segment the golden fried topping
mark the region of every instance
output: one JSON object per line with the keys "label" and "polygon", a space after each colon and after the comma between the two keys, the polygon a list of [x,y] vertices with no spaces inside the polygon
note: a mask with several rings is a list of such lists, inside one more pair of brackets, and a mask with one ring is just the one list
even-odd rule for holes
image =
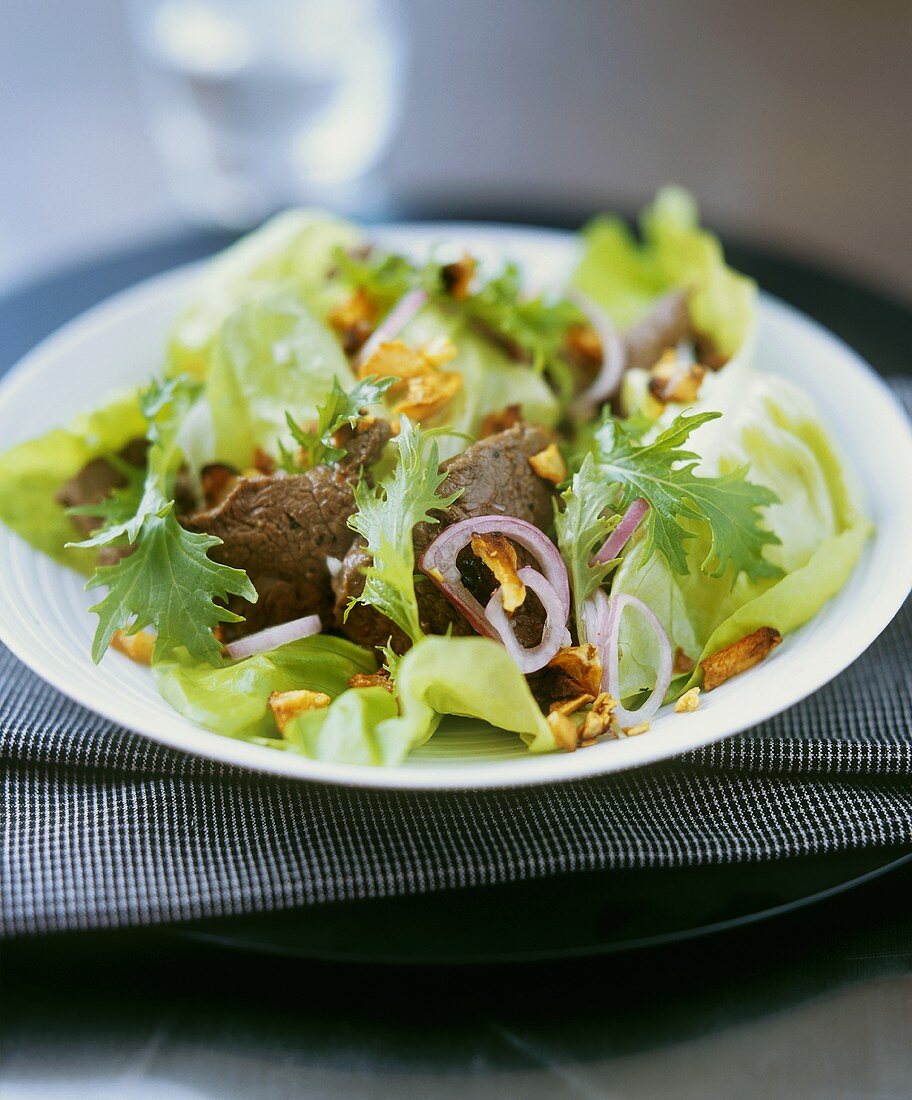
{"label": "golden fried topping", "polygon": [[378,316],[378,310],[375,302],[363,287],[357,287],[353,294],[335,307],[328,316],[329,324],[340,337],[347,355],[352,356],[358,352],[375,328]]}
{"label": "golden fried topping", "polygon": [[766,657],[782,640],[781,633],[770,627],[762,627],[752,633],[701,661],[700,665],[703,672],[703,687],[705,691],[711,691],[732,677],[754,666]]}
{"label": "golden fried topping", "polygon": [[553,703],[550,708],[549,713],[558,713],[567,716],[575,713],[583,707],[590,703],[594,702],[594,697],[588,693],[583,693],[577,696]]}
{"label": "golden fried topping", "polygon": [[434,371],[407,379],[405,397],[394,408],[395,413],[407,416],[410,420],[419,422],[432,416],[443,408],[461,389],[463,380],[458,372]]}
{"label": "golden fried topping", "polygon": [[570,359],[581,367],[593,369],[600,367],[602,362],[602,347],[596,330],[590,325],[578,324],[568,327],[565,336],[565,346]]}
{"label": "golden fried topping", "polygon": [[695,662],[679,647],[677,647],[674,654],[673,664],[672,668],[673,674],[678,675],[692,672],[695,666]]}
{"label": "golden fried topping", "polygon": [[521,409],[519,404],[508,405],[501,410],[487,414],[483,420],[480,428],[479,439],[505,431],[519,423],[521,419]]}
{"label": "golden fried topping", "polygon": [[348,687],[354,689],[374,687],[381,687],[391,693],[394,689],[388,673],[385,669],[372,674],[356,673],[351,676],[348,681]]}
{"label": "golden fried topping", "polygon": [[716,372],[726,365],[730,357],[719,352],[716,342],[710,337],[698,332],[693,332],[695,351],[698,362],[711,371]]}
{"label": "golden fried topping", "polygon": [[586,745],[593,742],[598,737],[610,731],[614,721],[614,710],[617,705],[617,700],[605,692],[601,692],[596,698],[586,716],[580,734],[581,744]]}
{"label": "golden fried topping", "polygon": [[706,373],[706,368],[698,363],[683,365],[678,363],[677,355],[675,349],[667,349],[650,371],[649,392],[659,401],[665,404],[669,403],[690,404],[696,400],[702,381]]}
{"label": "golden fried topping", "polygon": [[510,614],[524,603],[526,596],[526,588],[517,573],[517,555],[515,547],[506,537],[499,533],[473,534],[471,538],[471,551],[489,568],[500,585],[504,610]]}
{"label": "golden fried topping", "polygon": [[441,277],[445,291],[457,300],[463,300],[469,296],[469,289],[476,270],[476,260],[466,253],[460,260],[443,265],[441,269]]}
{"label": "golden fried topping", "polygon": [[700,704],[699,696],[700,694],[700,688],[696,686],[682,694],[676,702],[674,708],[676,713],[688,713],[696,711]]}
{"label": "golden fried topping", "polygon": [[[563,682],[555,687],[553,698],[564,698],[571,694],[584,693],[596,697],[600,692],[602,668],[597,649],[594,645],[588,643],[577,647],[566,647],[560,650],[546,667],[560,673],[559,680]],[[559,689],[571,687],[573,691]]]}
{"label": "golden fried topping", "polygon": [[268,702],[279,730],[282,734],[291,720],[298,715],[313,710],[328,707],[332,701],[330,696],[322,692],[305,689],[298,689],[282,692],[271,692]]}
{"label": "golden fried topping", "polygon": [[546,718],[553,733],[558,746],[569,752],[575,751],[579,746],[579,736],[577,727],[572,719],[558,710],[553,710]]}
{"label": "golden fried topping", "polygon": [[622,731],[626,737],[632,737],[640,735],[647,732],[650,728],[650,722],[644,722],[630,727],[624,728]]}
{"label": "golden fried topping", "polygon": [[155,641],[154,636],[144,630],[130,635],[118,628],[113,634],[110,644],[112,648],[126,656],[137,664],[151,665]]}
{"label": "golden fried topping", "polygon": [[557,485],[567,477],[567,467],[556,443],[552,442],[549,446],[528,459],[529,464],[535,473],[543,479]]}

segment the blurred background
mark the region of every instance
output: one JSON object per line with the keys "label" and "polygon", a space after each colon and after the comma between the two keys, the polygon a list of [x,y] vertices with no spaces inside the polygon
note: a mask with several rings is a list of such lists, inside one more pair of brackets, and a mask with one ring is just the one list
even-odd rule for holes
{"label": "blurred background", "polygon": [[605,207],[633,210],[662,183],[675,180],[695,190],[710,224],[736,237],[787,251],[912,302],[912,223],[909,216],[912,3],[877,0],[865,5],[834,0],[637,0],[80,0],[4,0],[0,7],[0,290],[79,258],[180,231],[187,223],[242,226],[289,202],[312,201],[377,217],[388,213],[535,210],[574,216]]}

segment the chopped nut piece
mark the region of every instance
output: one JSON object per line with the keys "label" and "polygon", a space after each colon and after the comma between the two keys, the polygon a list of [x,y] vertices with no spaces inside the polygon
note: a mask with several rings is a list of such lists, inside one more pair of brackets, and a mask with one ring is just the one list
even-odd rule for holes
{"label": "chopped nut piece", "polygon": [[353,674],[348,681],[348,687],[358,689],[379,686],[391,693],[393,692],[393,686],[388,673],[384,670],[371,674],[357,673]]}
{"label": "chopped nut piece", "polygon": [[770,627],[762,627],[752,633],[701,661],[700,665],[704,673],[703,687],[705,691],[711,691],[732,677],[754,666],[766,657],[782,640],[781,633]]}
{"label": "chopped nut piece", "polygon": [[559,746],[569,752],[575,751],[579,744],[578,729],[572,719],[557,710],[550,712],[547,718],[548,723],[552,730],[556,741]]}
{"label": "chopped nut piece", "polygon": [[565,336],[565,345],[570,358],[581,367],[595,369],[601,366],[602,360],[602,346],[597,333],[592,326],[580,324],[570,326],[567,330]]}
{"label": "chopped nut piece", "polygon": [[463,300],[469,296],[469,288],[476,271],[476,261],[466,252],[460,260],[443,265],[441,269],[441,277],[445,291],[458,300]]}
{"label": "chopped nut piece", "polygon": [[630,727],[624,728],[622,731],[626,737],[632,737],[640,735],[647,732],[650,728],[650,722],[644,722]]}
{"label": "chopped nut piece", "polygon": [[507,430],[521,421],[521,412],[520,405],[514,404],[507,406],[501,410],[487,414],[483,420],[480,428],[479,437],[483,438]]}
{"label": "chopped nut piece", "polygon": [[695,686],[690,689],[680,696],[676,702],[674,708],[676,713],[688,713],[696,711],[700,704],[699,696],[701,688]]}
{"label": "chopped nut piece", "polygon": [[322,692],[313,691],[306,689],[298,689],[282,692],[272,692],[269,697],[269,706],[273,713],[279,730],[282,734],[291,720],[298,715],[311,710],[328,707],[332,701],[330,696]]}
{"label": "chopped nut piece", "polygon": [[112,648],[123,654],[136,663],[147,665],[151,665],[155,641],[154,636],[145,631],[139,631],[134,634],[129,634],[119,629],[113,633],[110,644]]}
{"label": "chopped nut piece", "polygon": [[433,415],[442,409],[462,387],[462,376],[456,372],[436,371],[408,379],[406,397],[393,408],[397,414],[406,416],[413,421],[421,421]]}
{"label": "chopped nut piece", "polygon": [[675,651],[672,670],[675,675],[678,675],[692,672],[695,666],[695,662],[679,647]]}
{"label": "chopped nut piece", "polygon": [[506,537],[498,533],[471,534],[471,550],[491,571],[501,587],[501,594],[504,610],[510,614],[524,603],[526,596],[526,588],[517,573],[517,555],[515,547]]}
{"label": "chopped nut piece", "polygon": [[358,352],[375,328],[378,314],[376,303],[363,287],[358,287],[351,296],[335,307],[328,316],[329,324],[341,338],[346,355],[352,356]]}
{"label": "chopped nut piece", "polygon": [[[600,693],[602,674],[602,667],[598,657],[598,649],[593,645],[588,643],[582,646],[562,648],[546,667],[561,671],[563,679],[571,684],[576,693],[585,693],[595,697]],[[559,697],[564,698],[567,693],[562,693]]]}
{"label": "chopped nut piece", "polygon": [[557,485],[567,477],[567,469],[566,464],[558,448],[556,443],[551,443],[548,447],[528,459],[529,465],[538,476]]}
{"label": "chopped nut piece", "polygon": [[656,399],[664,404],[670,403],[689,404],[696,400],[703,379],[707,369],[698,363],[689,364],[679,364],[675,349],[667,349],[652,369],[649,384],[649,391]]}
{"label": "chopped nut piece", "polygon": [[581,732],[581,741],[586,742],[591,742],[611,729],[614,717],[614,710],[618,702],[606,692],[602,692],[597,696],[585,718]]}

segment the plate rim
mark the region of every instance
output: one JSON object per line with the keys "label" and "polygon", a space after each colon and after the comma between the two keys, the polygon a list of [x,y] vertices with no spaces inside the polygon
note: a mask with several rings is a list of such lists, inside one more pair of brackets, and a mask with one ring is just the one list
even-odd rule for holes
{"label": "plate rim", "polygon": [[[859,645],[856,638],[834,662],[809,677],[810,688],[791,693],[789,698],[752,712],[749,719],[715,733],[677,737],[671,753],[664,738],[631,739],[613,744],[609,766],[587,754],[543,754],[496,762],[463,760],[452,770],[424,763],[397,768],[331,763],[287,753],[202,729],[175,712],[169,722],[126,723],[122,712],[44,663],[0,616],[0,640],[37,675],[77,703],[120,726],[176,750],[260,773],[319,783],[386,790],[436,790],[505,789],[600,776],[663,761],[745,731],[800,702],[840,674],[874,642],[898,612],[912,586],[912,560],[890,587],[891,598],[883,603],[877,621]],[[32,371],[39,370],[43,361],[64,358],[70,347],[117,322],[134,310],[148,310],[155,295],[167,295],[173,286],[207,263],[206,258],[179,265],[154,275],[103,299],[46,336],[6,372],[0,383],[0,409],[29,383]],[[797,308],[761,290],[761,309],[781,313],[830,345],[876,396],[894,426],[887,434],[912,459],[912,428],[895,398],[877,372],[846,342]],[[571,231],[493,222],[436,221],[392,223],[370,227],[380,236],[444,237],[472,233],[496,237],[546,240],[566,246],[576,239]],[[499,774],[506,765],[522,774]],[[188,745],[191,730],[199,743]]]}

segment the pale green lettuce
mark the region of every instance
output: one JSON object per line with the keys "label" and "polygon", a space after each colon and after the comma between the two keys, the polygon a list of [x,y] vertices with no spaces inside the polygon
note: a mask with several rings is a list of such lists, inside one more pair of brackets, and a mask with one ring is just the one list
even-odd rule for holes
{"label": "pale green lettuce", "polygon": [[205,397],[211,414],[213,458],[244,468],[251,464],[257,446],[274,455],[278,450],[278,440],[288,436],[287,412],[300,424],[316,419],[318,404],[327,396],[336,380],[347,391],[355,381],[338,340],[287,287],[266,286],[252,293],[227,318],[214,345]]}
{"label": "pale green lettuce", "polygon": [[532,695],[525,678],[501,645],[487,638],[429,636],[410,649],[399,664],[396,677],[398,704],[384,688],[353,689],[340,696],[329,708],[293,718],[286,731],[286,740],[308,756],[342,762],[399,765],[410,751],[428,740],[447,714],[482,720],[500,729],[518,734],[531,752],[552,751],[556,746],[553,734]]}
{"label": "pale green lettuce", "polygon": [[[807,396],[784,379],[740,368],[707,378],[695,409],[721,407],[724,416],[697,430],[691,439],[695,450],[702,455],[699,473],[713,476],[749,462],[751,480],[773,489],[780,501],[765,510],[765,522],[781,543],[764,548],[767,558],[787,572],[780,580],[751,581],[741,574],[733,584],[730,573],[717,579],[700,572],[698,564],[707,546],[703,531],[689,549],[690,572],[685,576],[675,575],[660,554],[645,561],[643,537],[635,538],[613,581],[612,593],[627,592],[640,598],[654,610],[665,626],[672,644],[697,661],[764,625],[786,634],[810,619],[847,580],[872,527],[860,509],[856,489]],[[621,691],[626,698],[651,688],[655,681],[654,642],[651,633],[635,614],[627,612],[621,626]],[[673,684],[673,694],[683,686],[683,676]]]}
{"label": "pale green lettuce", "polygon": [[752,280],[727,267],[718,238],[699,226],[697,205],[689,194],[678,187],[666,187],[659,192],[653,204],[644,210],[640,219],[641,241],[637,241],[620,219],[608,216],[597,217],[584,230],[584,252],[573,278],[574,285],[607,311],[618,326],[625,329],[639,320],[662,294],[677,288],[689,288],[691,315],[696,329],[713,341],[718,351],[727,357],[735,354],[750,335],[756,307],[756,286]]}
{"label": "pale green lettuce", "polygon": [[115,454],[129,441],[145,435],[146,421],[140,409],[137,390],[117,396],[100,409],[76,417],[66,428],[55,429],[38,438],[17,445],[0,455],[0,519],[32,546],[60,562],[88,572],[94,563],[95,552],[65,550],[65,544],[76,537],[76,531],[65,510],[54,498],[58,490],[88,462],[98,457]]}
{"label": "pale green lettuce", "polygon": [[321,315],[343,291],[328,278],[337,248],[355,247],[362,239],[360,231],[349,223],[317,210],[297,209],[281,213],[209,261],[193,288],[190,302],[174,323],[168,345],[169,372],[187,373],[199,378],[205,377],[210,369],[214,349],[224,322],[248,297],[264,288],[284,285]]}
{"label": "pale green lettuce", "polygon": [[152,667],[158,691],[168,703],[189,720],[228,736],[246,738],[264,737],[277,739],[279,735],[268,704],[270,692],[300,689],[323,692],[335,698],[346,691],[350,677],[356,673],[372,673],[377,663],[368,651],[346,640],[324,635],[315,635],[236,662],[215,667],[195,662],[182,649]]}

